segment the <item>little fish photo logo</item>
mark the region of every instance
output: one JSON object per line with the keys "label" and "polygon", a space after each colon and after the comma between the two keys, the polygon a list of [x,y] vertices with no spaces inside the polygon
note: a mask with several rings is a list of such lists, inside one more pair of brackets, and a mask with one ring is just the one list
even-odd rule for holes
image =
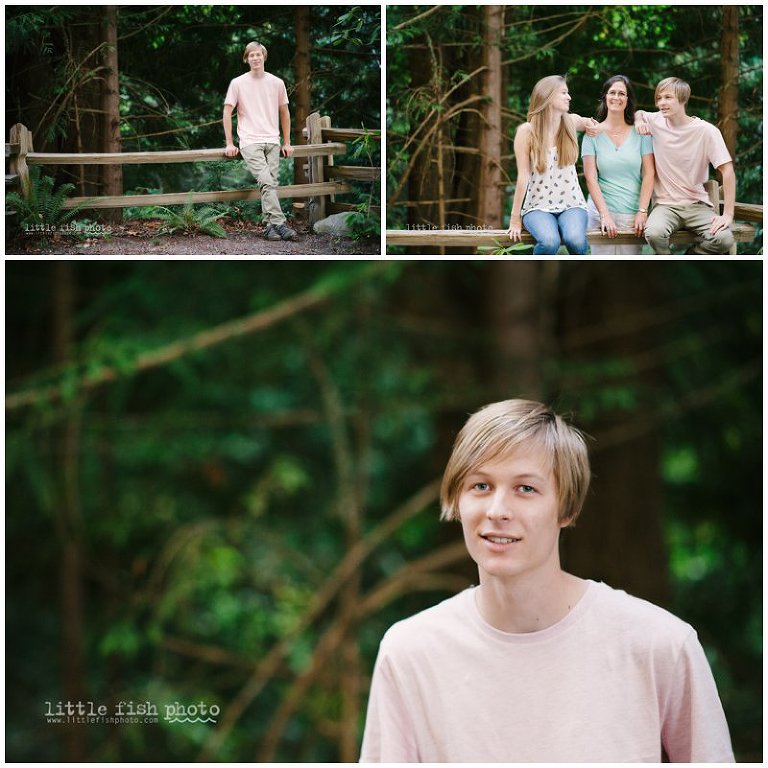
{"label": "little fish photo logo", "polygon": [[137,724],[156,724],[160,722],[160,713],[163,712],[163,721],[170,723],[194,723],[215,724],[220,714],[220,706],[200,701],[188,704],[175,701],[169,704],[158,705],[150,701],[119,701],[110,705],[88,701],[45,701],[43,715],[48,724],[105,724],[114,725]]}

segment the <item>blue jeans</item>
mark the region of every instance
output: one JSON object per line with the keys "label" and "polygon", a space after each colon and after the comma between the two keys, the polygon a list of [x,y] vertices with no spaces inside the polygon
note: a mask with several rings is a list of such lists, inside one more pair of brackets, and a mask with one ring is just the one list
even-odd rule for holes
{"label": "blue jeans", "polygon": [[533,251],[533,255],[552,254],[557,254],[561,244],[566,246],[568,253],[581,255],[588,253],[588,245],[586,237],[587,221],[587,211],[580,208],[570,208],[556,214],[538,210],[529,211],[522,219],[524,227],[537,241]]}

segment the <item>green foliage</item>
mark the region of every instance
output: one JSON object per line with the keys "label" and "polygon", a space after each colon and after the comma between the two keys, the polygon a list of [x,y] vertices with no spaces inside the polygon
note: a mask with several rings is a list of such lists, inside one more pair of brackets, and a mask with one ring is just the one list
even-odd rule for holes
{"label": "green foliage", "polygon": [[[362,197],[355,210],[348,219],[354,239],[379,238],[381,233],[380,216],[374,208],[381,205],[380,196],[380,185],[374,182],[365,185],[364,192],[358,188],[356,192],[358,198]],[[381,153],[380,138],[364,128],[364,134],[352,140],[351,149],[348,156],[350,164],[361,164],[368,167],[380,167],[381,161]]]}
{"label": "green foliage", "polygon": [[45,238],[54,233],[58,232],[81,211],[88,207],[89,200],[65,210],[64,204],[75,188],[71,183],[63,184],[54,189],[55,179],[49,176],[41,176],[39,166],[32,166],[29,171],[30,183],[29,193],[26,197],[16,192],[6,194],[6,206],[19,214],[18,224],[25,231],[39,233]]}
{"label": "green foliage", "polygon": [[357,206],[357,208],[348,218],[348,222],[350,226],[353,239],[360,240],[358,239],[377,238],[381,236],[381,229],[380,220],[378,216],[373,215],[368,204],[364,203]]}
{"label": "green foliage", "polygon": [[192,203],[191,194],[188,200],[181,209],[158,206],[144,209],[140,215],[141,218],[156,219],[162,220],[165,224],[162,234],[172,234],[176,232],[190,234],[199,232],[221,238],[227,238],[226,230],[218,223],[218,219],[226,215],[226,211],[207,205],[197,206]]}

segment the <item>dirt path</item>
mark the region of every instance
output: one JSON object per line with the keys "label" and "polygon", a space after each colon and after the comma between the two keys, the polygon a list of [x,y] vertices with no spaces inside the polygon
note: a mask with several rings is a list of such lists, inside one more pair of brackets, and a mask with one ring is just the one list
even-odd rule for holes
{"label": "dirt path", "polygon": [[6,242],[6,255],[65,255],[82,256],[101,255],[158,257],[170,255],[213,256],[241,256],[245,255],[292,256],[380,255],[382,251],[380,239],[355,240],[311,233],[307,227],[291,223],[298,233],[296,241],[270,242],[263,237],[264,227],[248,223],[227,221],[223,223],[228,234],[227,238],[220,238],[198,233],[160,234],[160,222],[144,221],[129,221],[118,225],[112,225],[108,236],[87,237],[83,234],[77,236],[55,233],[45,238],[39,233],[17,233]]}

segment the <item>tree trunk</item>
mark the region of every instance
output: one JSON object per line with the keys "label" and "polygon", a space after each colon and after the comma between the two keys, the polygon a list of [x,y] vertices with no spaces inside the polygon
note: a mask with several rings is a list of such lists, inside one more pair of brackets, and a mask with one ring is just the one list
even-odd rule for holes
{"label": "tree trunk", "polygon": [[501,39],[504,27],[504,6],[483,6],[483,50],[485,71],[483,92],[487,100],[483,103],[483,120],[480,136],[480,150],[481,172],[479,181],[477,214],[479,222],[493,229],[501,228],[503,209],[503,195],[500,159],[503,147],[501,128],[502,96],[502,74]]}
{"label": "tree trunk", "polygon": [[[59,582],[61,634],[60,663],[63,700],[77,702],[86,700],[85,689],[85,655],[84,588],[78,475],[80,420],[74,406],[67,416],[58,436],[59,449],[55,456],[59,463],[56,472],[59,478],[60,497],[55,512],[61,550]],[[53,347],[55,363],[63,366],[70,360],[74,334],[74,279],[72,262],[60,261],[55,265],[53,292]],[[87,758],[86,729],[77,724],[68,724],[63,727],[64,753],[67,762],[84,762]]]}
{"label": "tree trunk", "polygon": [[739,5],[727,5],[722,8],[723,15],[720,51],[721,73],[721,83],[719,99],[718,123],[731,156],[735,161],[739,126],[738,103],[739,63]]}
{"label": "tree trunk", "polygon": [[[103,6],[102,35],[105,44],[103,55],[104,76],[102,82],[103,151],[109,153],[117,153],[121,151],[119,87],[118,72],[118,36],[117,32],[118,6]],[[123,191],[123,174],[121,165],[103,165],[102,170],[102,186],[103,194],[109,196],[120,196]],[[111,209],[102,214],[106,220],[116,222],[121,221],[122,209]]]}
{"label": "tree trunk", "polygon": [[[84,153],[101,151],[103,143],[102,112],[103,107],[101,78],[104,72],[99,71],[103,61],[100,51],[103,30],[100,18],[93,13],[93,7],[87,6],[80,13],[77,21],[66,28],[69,65],[73,70],[72,87],[73,95],[69,135],[63,148],[64,152]],[[101,174],[99,165],[68,166],[74,173],[79,195],[88,197],[101,194]]]}
{"label": "tree trunk", "polygon": [[[435,225],[439,210],[437,201],[444,192],[439,186],[435,167],[432,161],[434,157],[432,142],[427,142],[427,146],[423,147],[408,176],[407,185],[408,215],[408,225],[412,227]],[[412,90],[431,88],[433,101],[439,100],[441,72],[434,72],[432,66],[428,66],[425,61],[429,55],[428,50],[409,48],[408,53],[408,64],[410,72]],[[438,248],[424,248],[419,252],[424,255],[441,253]],[[416,152],[420,141],[411,148],[411,153]],[[442,115],[436,115],[436,120],[442,119]],[[435,135],[439,137],[439,130]]]}
{"label": "tree trunk", "polygon": [[541,399],[543,391],[543,353],[551,347],[546,338],[546,326],[543,315],[542,286],[543,266],[541,262],[504,260],[489,264],[487,318],[490,335],[490,356],[487,362],[489,401],[520,397]]}
{"label": "tree trunk", "polygon": [[[294,69],[296,88],[294,100],[294,119],[295,133],[294,144],[304,144],[302,132],[311,109],[311,58],[310,23],[311,7],[307,5],[296,6],[295,14],[296,30],[296,53]],[[303,161],[295,161],[294,166],[294,184],[306,184],[308,180]]]}
{"label": "tree trunk", "polygon": [[[563,566],[579,576],[599,580],[661,605],[669,605],[668,563],[663,534],[662,433],[651,417],[658,405],[654,397],[660,383],[659,364],[635,368],[635,359],[656,359],[660,343],[657,325],[651,324],[639,329],[632,326],[633,316],[639,316],[657,305],[662,294],[659,270],[650,270],[644,265],[614,262],[607,265],[594,264],[570,271],[561,318],[563,358],[571,370],[592,369],[602,363],[622,362],[627,372],[621,377],[612,374],[610,382],[596,381],[589,386],[609,391],[631,390],[633,398],[641,404],[635,408],[603,406],[600,418],[588,424],[576,414],[575,422],[595,439],[590,444],[593,478],[586,506],[574,529],[563,532]],[[573,387],[566,382],[561,393],[566,399]],[[629,429],[631,424],[640,424],[644,429]]]}

